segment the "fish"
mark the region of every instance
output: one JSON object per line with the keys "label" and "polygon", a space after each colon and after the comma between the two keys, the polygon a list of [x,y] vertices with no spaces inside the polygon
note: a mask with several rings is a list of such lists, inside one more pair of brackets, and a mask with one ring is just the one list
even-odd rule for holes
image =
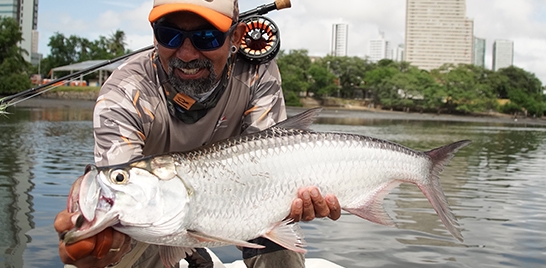
{"label": "fish", "polygon": [[401,183],[415,183],[429,201],[449,233],[459,241],[463,241],[460,226],[447,201],[439,180],[440,173],[459,150],[470,144],[471,140],[462,140],[428,151],[418,151],[390,141],[362,135],[333,132],[316,132],[309,128],[321,109],[315,108],[303,112],[260,132],[227,139],[186,152],[176,152],[144,157],[125,164],[103,167],[88,165],[77,189],[70,196],[84,219],[81,225],[65,234],[64,242],[68,244],[90,237],[109,227],[126,234],[139,242],[160,245],[160,255],[166,266],[172,265],[190,253],[192,248],[213,247],[232,245],[253,248],[264,247],[248,241],[258,237],[264,237],[290,250],[304,253],[306,244],[299,224],[287,218],[293,201],[301,187],[317,186],[322,195],[332,194],[337,197],[342,210],[374,223],[395,227],[395,223],[385,210],[382,203],[385,196]]}

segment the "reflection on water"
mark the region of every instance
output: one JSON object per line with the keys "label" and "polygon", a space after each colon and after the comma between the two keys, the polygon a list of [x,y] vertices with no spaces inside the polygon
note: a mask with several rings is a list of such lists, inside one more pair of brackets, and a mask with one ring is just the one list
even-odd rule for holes
{"label": "reflection on water", "polygon": [[[416,186],[404,184],[394,190],[383,202],[387,211],[398,225],[396,229],[370,223],[346,213],[336,222],[321,220],[303,224],[309,251],[308,256],[324,258],[347,267],[411,267],[427,265],[446,267],[541,267],[546,261],[546,213],[542,205],[546,202],[545,168],[546,164],[546,128],[526,127],[486,123],[464,123],[456,122],[368,119],[364,115],[356,118],[338,116],[320,118],[312,128],[319,131],[334,131],[356,133],[391,140],[419,150],[426,150],[464,139],[472,139],[474,143],[459,152],[441,176],[441,182],[449,202],[459,220],[465,241],[461,244],[449,235],[426,199]],[[53,109],[19,109],[7,118],[0,118],[0,201],[2,205],[0,212],[0,261],[7,267],[61,267],[57,255],[57,237],[52,225],[55,214],[64,208],[70,184],[83,172],[85,165],[92,162],[93,139],[90,110],[57,108]],[[232,246],[215,250],[224,261],[232,261],[240,258],[240,252]]]}
{"label": "reflection on water", "polygon": [[1,223],[0,232],[0,259],[6,267],[60,267],[56,245],[58,240],[52,225],[55,214],[65,207],[66,197],[70,186],[76,177],[82,173],[85,164],[91,163],[93,140],[90,110],[75,110],[63,108],[51,109],[21,109],[13,111],[9,116],[0,118],[0,192],[0,200],[2,207],[0,218]]}

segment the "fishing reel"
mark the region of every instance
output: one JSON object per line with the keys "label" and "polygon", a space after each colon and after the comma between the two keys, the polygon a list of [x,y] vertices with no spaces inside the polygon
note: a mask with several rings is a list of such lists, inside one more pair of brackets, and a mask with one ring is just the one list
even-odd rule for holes
{"label": "fishing reel", "polygon": [[239,54],[251,62],[258,63],[264,63],[270,61],[276,56],[280,49],[280,34],[277,25],[269,18],[262,16],[249,16],[240,21],[246,25],[246,31],[242,39],[242,42],[239,48]]}

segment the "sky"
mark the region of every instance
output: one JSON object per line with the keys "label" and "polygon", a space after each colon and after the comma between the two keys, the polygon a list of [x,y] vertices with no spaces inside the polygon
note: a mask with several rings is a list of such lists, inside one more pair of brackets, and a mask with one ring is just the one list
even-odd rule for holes
{"label": "sky", "polygon": [[[384,32],[386,40],[390,41],[392,48],[404,43],[406,0],[291,0],[292,8],[277,11],[273,11],[266,15],[276,23],[280,30],[281,48],[287,51],[295,49],[307,49],[310,56],[324,56],[330,52],[332,24],[345,23],[349,25],[348,45],[348,56],[365,57],[368,53],[368,41],[379,37],[379,32]],[[67,36],[74,35],[95,41],[100,36],[109,36],[117,30],[125,32],[129,49],[134,50],[150,45],[152,41],[152,32],[147,17],[153,5],[153,0],[123,0],[118,1],[104,0],[40,0],[38,10],[39,52],[47,56],[49,52],[48,39],[57,32]],[[466,0],[467,17],[474,20],[474,35],[486,39],[486,68],[492,68],[492,48],[495,39],[507,39],[514,42],[514,65],[534,74],[546,85],[546,0]],[[260,5],[272,3],[274,0],[239,0],[240,10],[247,11]]]}

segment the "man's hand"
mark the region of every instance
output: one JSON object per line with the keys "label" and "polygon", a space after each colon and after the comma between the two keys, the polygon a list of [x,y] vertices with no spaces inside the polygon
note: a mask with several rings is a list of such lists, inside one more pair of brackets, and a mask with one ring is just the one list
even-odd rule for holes
{"label": "man's hand", "polygon": [[317,187],[311,186],[313,187],[301,188],[298,191],[298,197],[292,203],[290,215],[288,217],[296,222],[301,221],[310,221],[316,218],[328,217],[333,220],[337,220],[341,215],[341,210],[340,205],[337,199],[334,195],[330,195],[322,196]]}
{"label": "man's hand", "polygon": [[67,231],[74,228],[78,214],[70,213],[65,210],[56,215],[54,226],[61,239],[59,243],[59,255],[63,263],[68,264],[72,264],[80,268],[103,267],[119,262],[123,256],[131,250],[131,239],[126,235],[109,228],[94,236],[77,242],[73,244],[67,245],[61,240]]}

